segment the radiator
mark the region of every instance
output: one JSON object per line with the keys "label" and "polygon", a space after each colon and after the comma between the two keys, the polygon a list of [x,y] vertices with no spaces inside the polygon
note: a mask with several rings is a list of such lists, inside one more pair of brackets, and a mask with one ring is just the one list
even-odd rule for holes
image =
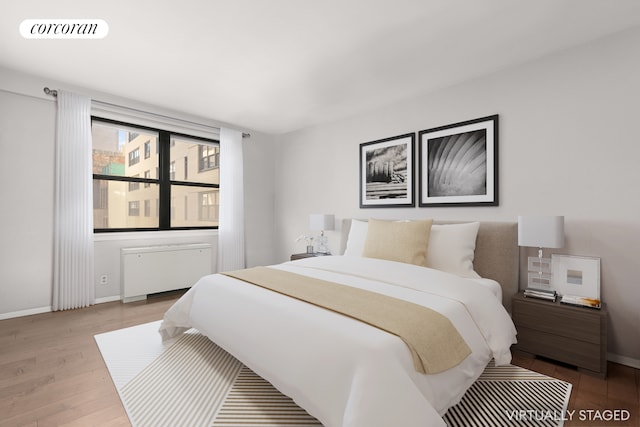
{"label": "radiator", "polygon": [[212,249],[210,244],[206,243],[195,244],[173,245],[126,248],[121,249],[121,281],[123,302],[130,302],[145,299],[147,294],[150,294],[191,287],[201,277],[212,273]]}

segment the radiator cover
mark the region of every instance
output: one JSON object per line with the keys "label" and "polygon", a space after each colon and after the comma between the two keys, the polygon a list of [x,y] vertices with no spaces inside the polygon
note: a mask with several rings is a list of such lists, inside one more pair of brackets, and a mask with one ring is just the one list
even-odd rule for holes
{"label": "radiator cover", "polygon": [[196,244],[189,244],[154,246],[125,248],[121,248],[121,270],[122,296],[123,302],[130,302],[145,299],[146,295],[150,294],[191,287],[201,277],[212,273],[212,246],[206,242]]}

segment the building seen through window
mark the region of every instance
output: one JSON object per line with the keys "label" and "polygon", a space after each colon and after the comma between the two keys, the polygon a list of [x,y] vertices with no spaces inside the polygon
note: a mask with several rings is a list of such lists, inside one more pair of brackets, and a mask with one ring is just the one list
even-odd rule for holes
{"label": "building seen through window", "polygon": [[199,138],[94,118],[92,122],[94,195],[94,228],[96,232],[111,231],[177,229],[194,228],[214,228],[218,226],[219,198],[219,142]]}

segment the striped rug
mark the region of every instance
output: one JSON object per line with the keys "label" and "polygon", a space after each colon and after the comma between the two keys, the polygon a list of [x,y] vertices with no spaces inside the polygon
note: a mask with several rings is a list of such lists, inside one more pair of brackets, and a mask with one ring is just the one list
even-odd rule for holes
{"label": "striped rug", "polygon": [[259,426],[266,425],[275,426],[321,426],[320,422],[294,403],[293,400],[281,393],[268,382],[248,368],[243,366],[223,405],[220,409],[212,425],[216,427]]}
{"label": "striped rug", "polygon": [[[222,427],[257,426],[320,426],[321,424],[270,384],[195,330],[183,335],[168,346],[150,344],[150,338],[135,338],[134,333],[158,333],[156,325],[148,324],[96,336],[96,340],[133,426],[138,427],[185,426]],[[457,405],[450,409],[443,418],[449,427],[496,426],[562,426],[562,415],[567,408],[571,387],[568,383],[515,366],[497,367],[490,364]],[[126,354],[134,354],[131,364],[140,366],[126,366]],[[142,356],[144,346],[150,347],[155,354]],[[118,350],[118,343],[128,343]],[[135,342],[142,342],[137,348]]]}
{"label": "striped rug", "polygon": [[234,384],[243,366],[239,361],[200,334],[185,334],[146,368],[123,387],[120,394],[133,424],[137,426],[209,426],[224,402],[227,395]]}
{"label": "striped rug", "polygon": [[449,409],[443,418],[448,427],[486,427],[503,426],[526,427],[558,427],[563,425],[572,386],[572,384],[512,365],[495,367],[492,361],[478,379],[465,394],[460,403]]}

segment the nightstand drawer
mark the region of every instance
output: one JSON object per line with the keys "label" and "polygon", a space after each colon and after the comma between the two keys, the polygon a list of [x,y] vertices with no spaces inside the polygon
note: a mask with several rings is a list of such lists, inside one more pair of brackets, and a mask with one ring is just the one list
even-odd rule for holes
{"label": "nightstand drawer", "polygon": [[519,325],[517,338],[518,342],[516,346],[517,349],[581,367],[595,372],[599,372],[602,365],[600,345],[542,332],[538,330],[529,329]]}
{"label": "nightstand drawer", "polygon": [[[513,319],[519,328],[526,328],[556,335],[579,341],[583,341],[594,344],[599,345],[601,338],[600,330],[601,326],[601,318],[598,312],[590,312],[588,308],[563,306],[547,302],[532,302],[519,300],[513,309]],[[545,304],[542,308],[540,304]]]}

